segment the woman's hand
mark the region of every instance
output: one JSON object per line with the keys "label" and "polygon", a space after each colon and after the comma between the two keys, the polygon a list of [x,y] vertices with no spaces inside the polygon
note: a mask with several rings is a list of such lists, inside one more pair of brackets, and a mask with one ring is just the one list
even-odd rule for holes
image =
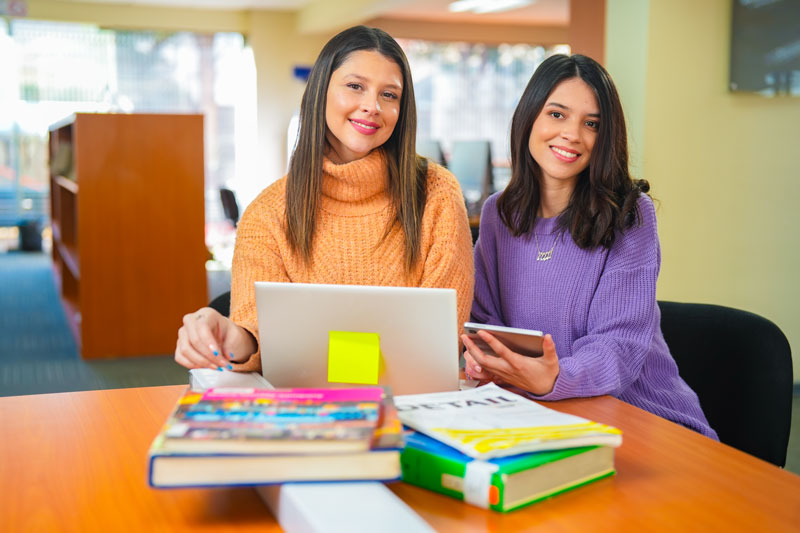
{"label": "woman's hand", "polygon": [[204,307],[193,313],[188,314],[183,317],[183,325],[178,332],[178,338],[175,353],[175,361],[181,365],[188,368],[233,369],[229,362],[244,361],[257,349],[255,341],[249,332],[215,310],[208,307]]}
{"label": "woman's hand", "polygon": [[465,373],[472,378],[482,381],[495,381],[509,384],[537,395],[543,395],[551,392],[559,373],[559,362],[554,343],[550,334],[545,335],[543,342],[543,355],[539,357],[530,357],[521,355],[511,350],[489,333],[485,331],[478,331],[478,335],[493,349],[497,356],[486,355],[467,335],[462,335],[462,340],[467,350],[464,355],[466,363]]}

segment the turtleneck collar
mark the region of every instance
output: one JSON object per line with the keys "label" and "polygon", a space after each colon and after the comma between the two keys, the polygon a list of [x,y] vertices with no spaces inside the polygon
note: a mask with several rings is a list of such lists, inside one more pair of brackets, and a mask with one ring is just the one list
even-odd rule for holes
{"label": "turtleneck collar", "polygon": [[330,212],[341,215],[359,216],[376,213],[386,208],[390,201],[387,191],[388,187],[388,174],[385,156],[382,150],[376,149],[363,158],[344,164],[336,164],[326,157],[323,162],[322,201],[322,208]]}

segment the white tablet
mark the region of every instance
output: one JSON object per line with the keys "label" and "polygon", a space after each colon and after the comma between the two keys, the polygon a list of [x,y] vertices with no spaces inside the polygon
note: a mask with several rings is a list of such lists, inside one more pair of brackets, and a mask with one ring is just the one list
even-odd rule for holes
{"label": "white tablet", "polygon": [[532,357],[538,357],[543,354],[542,343],[544,334],[540,331],[468,322],[464,324],[464,331],[469,337],[485,354],[495,356],[497,355],[491,347],[482,339],[478,336],[477,332],[481,330],[489,332],[507,347],[513,351],[522,355]]}

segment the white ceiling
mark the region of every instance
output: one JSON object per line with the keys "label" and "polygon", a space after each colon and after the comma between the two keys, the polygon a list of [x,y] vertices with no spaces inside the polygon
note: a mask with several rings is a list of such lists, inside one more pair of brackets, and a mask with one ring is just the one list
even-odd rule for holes
{"label": "white ceiling", "polygon": [[210,9],[240,10],[244,9],[267,10],[299,10],[314,0],[57,0],[63,2],[83,2],[105,4],[116,4],[140,6],[153,6]]}
{"label": "white ceiling", "polygon": [[[421,20],[459,22],[489,22],[503,24],[522,24],[567,25],[569,20],[569,0],[537,0],[528,6],[499,13],[491,13],[480,15],[469,13],[452,13],[448,11],[449,0],[382,0],[373,3],[388,6],[376,16],[409,20]],[[248,9],[259,10],[299,10],[315,2],[331,2],[337,0],[59,0],[63,2],[78,1],[110,4],[141,5],[190,8],[236,10]]]}
{"label": "white ceiling", "polygon": [[472,13],[452,13],[448,11],[449,0],[406,0],[401,7],[384,11],[381,16],[402,19],[409,19],[456,22],[488,22],[502,24],[520,24],[565,25],[569,24],[569,0],[537,0],[528,6],[497,13],[476,14]]}

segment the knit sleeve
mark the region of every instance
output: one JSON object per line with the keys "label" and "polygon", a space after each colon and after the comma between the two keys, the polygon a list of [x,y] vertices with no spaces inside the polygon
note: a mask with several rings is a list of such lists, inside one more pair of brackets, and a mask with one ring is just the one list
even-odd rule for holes
{"label": "knit sleeve", "polygon": [[258,281],[290,282],[278,245],[278,232],[282,232],[282,217],[284,212],[280,198],[282,198],[281,182],[277,182],[252,202],[245,211],[238,225],[231,275],[231,320],[252,334],[256,341],[257,348],[255,353],[245,362],[233,365],[236,371],[261,371],[261,365],[254,283]]}
{"label": "knit sleeve", "polygon": [[656,283],[660,266],[660,252],[654,207],[650,199],[643,195],[638,204],[641,221],[618,236],[608,255],[605,266],[589,308],[587,333],[573,342],[572,357],[560,358],[560,372],[552,392],[538,398],[548,400],[602,395],[606,394],[618,396],[638,379],[658,325],[656,294]]}
{"label": "knit sleeve", "polygon": [[430,164],[429,169],[428,196],[424,218],[428,220],[424,224],[431,230],[422,232],[428,241],[422,274],[421,287],[454,288],[457,292],[457,326],[459,331],[469,315],[474,283],[474,273],[472,259],[472,240],[465,205],[460,187],[452,174],[437,165]]}
{"label": "knit sleeve", "polygon": [[471,311],[471,320],[475,322],[496,325],[503,325],[499,300],[500,290],[498,281],[496,235],[498,224],[502,224],[499,218],[496,204],[497,194],[487,199],[483,206],[480,221],[479,237],[476,243],[474,254],[475,282],[474,298]]}

